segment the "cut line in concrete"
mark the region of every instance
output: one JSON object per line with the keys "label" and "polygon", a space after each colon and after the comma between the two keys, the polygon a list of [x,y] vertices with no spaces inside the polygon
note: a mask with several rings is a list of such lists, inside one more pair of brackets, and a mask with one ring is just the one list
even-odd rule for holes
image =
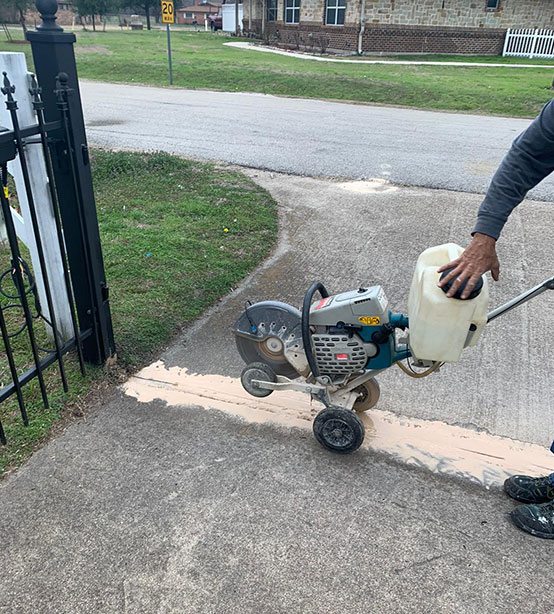
{"label": "cut line in concrete", "polygon": [[483,67],[525,68],[536,68],[553,69],[554,65],[492,63],[474,62],[452,62],[400,60],[388,60],[384,59],[372,60],[363,60],[328,58],[297,52],[287,51],[279,49],[264,47],[250,43],[244,42],[229,42],[223,44],[225,45],[236,48],[277,54],[307,60],[327,62],[361,64],[407,65],[440,66]]}
{"label": "cut line in concrete", "polygon": [[[359,414],[365,427],[366,435],[363,448],[387,454],[399,461],[437,473],[466,479],[488,488],[501,486],[508,476],[519,473],[537,475],[551,473],[554,464],[552,455],[543,447],[441,422],[411,418],[376,409]],[[289,391],[276,393],[260,399],[250,396],[243,388],[239,379],[218,375],[200,375],[178,367],[167,368],[161,360],[140,371],[123,385],[124,392],[140,402],[149,403],[157,399],[164,401],[168,406],[194,406],[209,410],[216,409],[254,423],[269,423],[283,426],[310,429],[313,418],[324,406],[302,393]]]}

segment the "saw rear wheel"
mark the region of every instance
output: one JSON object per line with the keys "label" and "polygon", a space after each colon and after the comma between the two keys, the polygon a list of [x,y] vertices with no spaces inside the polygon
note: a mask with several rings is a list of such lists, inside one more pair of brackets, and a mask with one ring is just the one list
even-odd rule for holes
{"label": "saw rear wheel", "polygon": [[364,440],[365,432],[364,427],[360,419],[353,411],[340,408],[327,408],[318,413],[313,423],[313,430],[315,438],[322,446],[331,451],[343,454],[350,454],[359,448]]}
{"label": "saw rear wheel", "polygon": [[380,387],[378,381],[374,378],[370,378],[370,379],[354,389],[354,392],[358,392],[360,395],[353,405],[353,409],[358,412],[363,412],[369,410],[377,404],[380,396]]}
{"label": "saw rear wheel", "polygon": [[273,390],[261,388],[254,381],[276,382],[277,380],[275,372],[267,365],[263,363],[251,363],[244,368],[241,374],[241,382],[245,390],[252,395],[260,398],[268,396],[273,392]]}

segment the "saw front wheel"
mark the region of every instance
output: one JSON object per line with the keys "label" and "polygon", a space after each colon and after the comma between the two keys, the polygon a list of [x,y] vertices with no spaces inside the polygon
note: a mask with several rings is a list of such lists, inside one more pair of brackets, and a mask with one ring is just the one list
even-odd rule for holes
{"label": "saw front wheel", "polygon": [[318,413],[313,423],[313,430],[316,440],[324,447],[334,452],[345,454],[351,453],[358,449],[364,440],[365,432],[363,425],[360,419],[353,411],[340,408],[327,408]]}
{"label": "saw front wheel", "polygon": [[262,363],[251,363],[243,369],[241,376],[241,382],[245,390],[250,394],[256,397],[265,397],[270,395],[273,391],[270,389],[261,388],[255,381],[272,382],[276,382],[277,380],[275,372],[269,366]]}
{"label": "saw front wheel", "polygon": [[380,387],[378,382],[375,378],[371,378],[363,384],[355,388],[354,391],[359,393],[358,398],[353,405],[353,409],[358,412],[363,412],[369,410],[377,404],[380,396]]}

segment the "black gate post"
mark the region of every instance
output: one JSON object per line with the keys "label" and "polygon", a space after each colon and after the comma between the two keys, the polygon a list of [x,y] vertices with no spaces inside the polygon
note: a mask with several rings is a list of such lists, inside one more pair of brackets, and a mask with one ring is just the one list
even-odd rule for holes
{"label": "black gate post", "polygon": [[35,68],[42,95],[46,123],[61,120],[61,128],[48,132],[59,205],[65,231],[65,239],[69,264],[81,332],[92,330],[94,334],[83,337],[83,354],[88,363],[102,364],[115,353],[114,341],[97,218],[86,136],[74,51],[75,34],[65,32],[55,22],[58,5],[56,0],[36,0],[36,5],[42,20],[36,31],[28,32],[27,38],[31,44]]}

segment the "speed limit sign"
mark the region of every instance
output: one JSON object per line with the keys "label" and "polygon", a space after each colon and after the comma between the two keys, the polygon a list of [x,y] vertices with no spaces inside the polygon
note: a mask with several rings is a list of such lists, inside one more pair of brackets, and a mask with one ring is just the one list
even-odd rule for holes
{"label": "speed limit sign", "polygon": [[173,0],[162,0],[161,5],[162,19],[162,23],[170,24],[174,24],[175,20],[174,8],[174,4]]}

